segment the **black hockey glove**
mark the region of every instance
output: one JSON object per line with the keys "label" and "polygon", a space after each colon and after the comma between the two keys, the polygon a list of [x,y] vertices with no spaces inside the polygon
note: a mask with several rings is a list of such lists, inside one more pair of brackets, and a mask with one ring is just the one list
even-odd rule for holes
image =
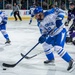
{"label": "black hockey glove", "polygon": [[70,21],[66,21],[65,24],[65,26],[68,26],[69,22]]}
{"label": "black hockey glove", "polygon": [[45,34],[41,36],[38,41],[40,42],[38,43],[42,43],[41,44],[45,42],[46,40],[46,35]]}

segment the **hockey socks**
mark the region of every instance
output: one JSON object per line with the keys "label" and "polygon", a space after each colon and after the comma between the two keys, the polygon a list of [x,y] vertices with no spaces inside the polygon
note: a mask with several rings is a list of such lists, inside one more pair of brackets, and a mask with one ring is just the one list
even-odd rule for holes
{"label": "hockey socks", "polygon": [[54,56],[53,53],[49,53],[51,54],[46,54],[46,56],[48,59],[49,60],[54,60]]}
{"label": "hockey socks", "polygon": [[66,52],[62,57],[65,61],[70,62],[71,58],[72,59],[68,53]]}
{"label": "hockey socks", "polygon": [[32,19],[31,17],[29,24],[33,23],[32,22]]}
{"label": "hockey socks", "polygon": [[61,48],[63,47],[57,46],[55,47],[55,51],[57,51],[58,55],[59,55],[67,62],[68,62],[72,59],[68,53],[64,50]]}
{"label": "hockey socks", "polygon": [[9,38],[8,34],[5,34],[4,36],[6,40],[9,40]]}

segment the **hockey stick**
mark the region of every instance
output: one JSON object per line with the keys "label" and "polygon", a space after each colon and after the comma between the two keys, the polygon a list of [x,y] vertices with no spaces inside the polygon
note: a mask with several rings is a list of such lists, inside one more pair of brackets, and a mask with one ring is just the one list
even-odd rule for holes
{"label": "hockey stick", "polygon": [[[42,51],[30,57],[26,56],[25,57],[26,59],[30,59],[35,57],[39,55],[40,54],[44,53],[44,51]],[[25,55],[21,53],[22,58],[23,56]]]}
{"label": "hockey stick", "polygon": [[[44,52],[45,51],[42,51],[30,57],[26,56],[25,57],[26,59],[30,59]],[[48,36],[50,34],[48,33],[55,31],[53,30],[47,33]],[[22,58],[23,56],[25,55],[21,53]],[[46,28],[45,29],[48,31]],[[55,26],[54,28],[56,28]]]}
{"label": "hockey stick", "polygon": [[38,42],[35,46],[30,49],[23,57],[14,64],[9,64],[5,63],[1,64],[5,67],[14,67],[22,60],[23,60],[24,57],[25,59],[26,55],[27,55],[40,43]]}
{"label": "hockey stick", "polygon": [[[29,51],[19,60],[14,64],[9,64],[5,63],[1,64],[5,67],[14,67],[24,58],[36,47],[39,43],[39,42],[31,49],[29,50],[31,51]],[[49,31],[48,34],[50,33]]]}

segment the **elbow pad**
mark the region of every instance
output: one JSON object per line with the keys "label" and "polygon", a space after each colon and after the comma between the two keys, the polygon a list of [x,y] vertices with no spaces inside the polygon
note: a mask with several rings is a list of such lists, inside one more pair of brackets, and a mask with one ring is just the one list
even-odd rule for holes
{"label": "elbow pad", "polygon": [[62,21],[64,17],[64,15],[65,14],[61,13],[57,16],[56,21],[56,25],[58,29],[62,24]]}
{"label": "elbow pad", "polygon": [[59,28],[62,24],[62,20],[57,20],[56,23],[57,28]]}

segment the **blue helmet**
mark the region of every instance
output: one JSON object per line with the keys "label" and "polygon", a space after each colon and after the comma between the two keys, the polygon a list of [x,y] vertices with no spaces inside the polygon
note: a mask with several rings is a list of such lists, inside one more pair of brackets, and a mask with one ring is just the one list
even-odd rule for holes
{"label": "blue helmet", "polygon": [[43,10],[41,7],[36,7],[34,11],[34,15],[39,13],[44,11]]}

